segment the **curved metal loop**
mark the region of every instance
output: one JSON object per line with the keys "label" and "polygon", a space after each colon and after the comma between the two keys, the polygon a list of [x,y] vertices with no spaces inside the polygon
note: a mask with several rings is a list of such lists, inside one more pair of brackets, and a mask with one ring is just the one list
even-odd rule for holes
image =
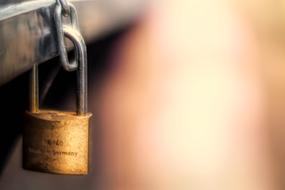
{"label": "curved metal loop", "polygon": [[[61,5],[57,5],[55,8],[55,16],[54,14],[56,27],[57,32],[58,44],[58,49],[60,54],[60,58],[62,65],[66,71],[72,71],[76,70],[78,66],[77,61],[77,53],[75,53],[75,59],[71,61],[71,64],[69,61],[66,48],[65,45],[63,29],[62,16],[62,12],[63,8]],[[79,29],[78,19],[77,14],[76,8],[70,3],[68,3],[70,12],[70,18],[71,24],[74,29],[74,30],[78,31]]]}
{"label": "curved metal loop", "polygon": [[63,15],[65,15],[66,16],[70,14],[70,9],[69,4],[67,0],[58,0],[58,2],[61,6],[63,9]]}
{"label": "curved metal loop", "polygon": [[[77,84],[78,88],[77,93],[77,111],[76,109],[77,115],[85,115],[87,112],[87,55],[86,46],[83,38],[80,33],[69,26],[63,26],[63,30],[62,30],[64,34],[73,44],[78,55],[78,59]],[[38,66],[37,64],[33,66],[33,71],[31,74],[31,96],[30,94],[31,101],[30,110],[33,114],[34,113],[38,112],[39,108],[39,104],[38,99],[39,101],[38,82]]]}
{"label": "curved metal loop", "polygon": [[80,31],[79,26],[78,16],[76,7],[72,4],[70,3],[69,2],[70,12],[70,17],[71,23],[73,27],[74,28],[78,30],[79,31]]}
{"label": "curved metal loop", "polygon": [[63,30],[65,37],[67,37],[73,44],[77,53],[78,68],[77,73],[77,79],[78,85],[77,83],[78,88],[77,93],[77,114],[79,115],[83,115],[87,113],[87,54],[86,45],[84,40],[81,34],[76,30],[69,26],[63,26]]}

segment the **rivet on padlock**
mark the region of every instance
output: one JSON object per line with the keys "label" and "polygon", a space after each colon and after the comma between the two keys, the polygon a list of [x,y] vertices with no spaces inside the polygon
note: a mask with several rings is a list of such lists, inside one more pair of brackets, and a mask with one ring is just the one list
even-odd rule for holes
{"label": "rivet on padlock", "polygon": [[77,112],[67,112],[51,110],[43,110],[39,109],[38,98],[39,100],[38,87],[38,66],[34,64],[31,77],[31,102],[30,111],[27,111],[27,122],[24,128],[23,137],[23,168],[31,170],[52,173],[60,174],[83,175],[88,173],[89,121],[92,114],[87,112],[87,72],[86,47],[83,39],[79,32],[68,26],[64,26],[63,29],[64,35],[72,41],[76,50],[78,63],[77,74],[79,89],[78,87],[77,102]]}

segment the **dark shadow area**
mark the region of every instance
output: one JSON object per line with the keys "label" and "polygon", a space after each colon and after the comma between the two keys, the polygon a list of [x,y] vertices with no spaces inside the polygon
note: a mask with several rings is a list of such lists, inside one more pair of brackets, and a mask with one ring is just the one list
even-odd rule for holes
{"label": "dark shadow area", "polygon": [[27,73],[10,82],[1,87],[0,88],[0,108],[1,106],[0,114],[0,118],[1,122],[0,125],[1,129],[0,136],[0,176],[3,169],[13,147],[16,139],[21,133],[22,129],[23,121],[23,115],[28,105],[28,79],[29,81],[28,73]]}

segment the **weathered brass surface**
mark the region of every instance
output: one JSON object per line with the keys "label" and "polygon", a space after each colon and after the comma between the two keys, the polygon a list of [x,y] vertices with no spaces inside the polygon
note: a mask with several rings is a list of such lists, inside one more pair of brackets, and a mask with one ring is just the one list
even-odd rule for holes
{"label": "weathered brass surface", "polygon": [[36,113],[26,112],[27,120],[25,128],[24,126],[23,151],[23,167],[30,170],[46,172],[58,174],[64,174],[83,175],[88,173],[88,154],[89,124],[89,120],[92,114],[89,113],[82,116],[77,115],[75,112],[65,112],[46,110],[42,110]]}

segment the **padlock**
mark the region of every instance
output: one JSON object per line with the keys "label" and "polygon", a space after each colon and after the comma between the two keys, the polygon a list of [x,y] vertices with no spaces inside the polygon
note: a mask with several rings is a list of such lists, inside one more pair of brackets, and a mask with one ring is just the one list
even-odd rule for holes
{"label": "padlock", "polygon": [[26,114],[27,121],[23,131],[23,168],[30,170],[59,174],[84,175],[88,173],[89,121],[92,114],[87,112],[87,78],[86,47],[80,35],[75,31],[72,28],[64,27],[64,33],[73,43],[77,52],[78,65],[77,74],[78,75],[77,112],[69,112],[50,110],[42,110],[38,108],[38,101],[39,97],[38,88],[38,66],[34,65],[31,76],[31,108]]}
{"label": "padlock", "polygon": [[76,113],[47,110],[41,110],[37,113],[27,112],[28,124],[25,126],[23,138],[23,168],[31,170],[45,172],[59,174],[63,174],[84,175],[88,173],[88,157],[89,119],[91,115],[87,114],[83,116],[78,116]]}

